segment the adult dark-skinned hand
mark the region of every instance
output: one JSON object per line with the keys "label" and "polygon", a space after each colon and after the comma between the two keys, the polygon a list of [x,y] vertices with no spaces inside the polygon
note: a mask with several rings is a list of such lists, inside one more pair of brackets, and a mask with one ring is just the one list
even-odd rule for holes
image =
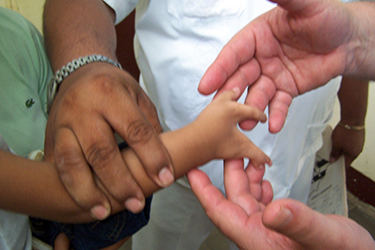
{"label": "adult dark-skinned hand", "polygon": [[337,125],[332,133],[332,149],[330,159],[331,163],[335,161],[342,155],[344,155],[346,168],[350,167],[353,161],[359,156],[363,149],[365,140],[365,130],[350,130],[346,129],[339,125]]}
{"label": "adult dark-skinned hand", "polygon": [[169,168],[171,164],[164,158],[162,153],[167,154],[157,135],[162,131],[154,106],[135,80],[127,73],[109,64],[103,63],[93,63],[83,67],[75,72],[66,79],[60,89],[52,106],[46,131],[46,139],[45,152],[47,161],[55,162],[63,182],[78,204],[85,208],[88,204],[94,217],[102,219],[108,215],[110,207],[106,197],[98,188],[96,181],[100,181],[109,194],[113,196],[117,201],[124,203],[125,208],[133,212],[141,210],[144,205],[144,197],[140,189],[130,173],[121,156],[114,137],[116,131],[134,149],[144,165],[148,169],[156,183],[163,186],[172,182],[173,176],[165,177],[158,175],[157,169],[151,169],[155,166]]}
{"label": "adult dark-skinned hand", "polygon": [[[82,209],[90,212],[94,218],[103,219],[110,215],[111,205],[104,193],[108,194],[127,209],[135,213],[144,208],[144,196],[121,157],[114,135],[116,132],[132,148],[142,163],[146,172],[157,185],[165,187],[174,180],[171,161],[164,146],[158,136],[161,129],[154,106],[135,80],[126,72],[110,64],[102,62],[93,62],[79,68],[63,80],[51,109],[47,127],[45,148],[47,160],[55,162],[64,185],[71,196]],[[46,0],[44,12],[44,33],[47,52],[54,72],[72,60],[84,56],[96,54],[102,55],[116,61],[116,32],[114,27],[115,13],[102,0]]]}

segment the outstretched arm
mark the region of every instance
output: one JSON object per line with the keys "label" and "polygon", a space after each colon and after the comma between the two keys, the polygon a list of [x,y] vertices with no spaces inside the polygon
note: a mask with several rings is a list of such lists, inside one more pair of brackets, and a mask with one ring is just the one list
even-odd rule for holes
{"label": "outstretched arm", "polygon": [[[344,4],[337,0],[309,0],[305,1],[291,0],[274,0],[279,6],[259,17],[249,24],[231,39],[205,74],[200,82],[199,91],[204,94],[209,94],[217,90],[221,91],[235,87],[239,87],[243,91],[248,88],[248,93],[246,103],[262,110],[269,104],[269,131],[274,132],[280,131],[284,124],[288,109],[294,97],[325,84],[334,77],[340,75],[357,76],[369,79],[375,79],[373,68],[375,61],[375,36],[372,31],[375,26],[375,21],[373,17],[375,13],[375,2],[350,3]],[[249,121],[241,124],[243,128],[250,129],[257,123]]]}
{"label": "outstretched arm", "polygon": [[[176,179],[187,173],[190,169],[195,168],[213,159],[249,158],[253,166],[264,169],[265,164],[272,165],[271,160],[245,136],[237,129],[237,124],[242,120],[251,118],[265,122],[267,117],[261,111],[234,101],[240,92],[226,91],[206,107],[197,120],[182,129],[161,134],[160,137],[167,149],[175,168]],[[69,195],[63,185],[54,166],[50,163],[31,161],[0,150],[1,167],[0,172],[0,208],[17,212],[28,214],[34,217],[38,217],[61,222],[74,223],[87,222],[93,220],[88,212],[78,207]],[[153,181],[142,167],[142,163],[132,149],[129,148],[121,152],[132,176],[138,184],[146,197],[160,188]],[[123,210],[123,205],[115,199],[110,194],[106,194],[110,201],[113,213]],[[99,179],[98,184],[102,185]]]}
{"label": "outstretched arm", "polygon": [[242,165],[232,161],[227,163],[224,167],[225,190],[229,194],[227,198],[213,185],[206,174],[196,169],[189,171],[188,176],[193,191],[214,224],[241,249],[262,250],[298,250],[304,249],[314,250],[323,249],[332,250],[339,249],[348,250],[361,249],[365,250],[375,249],[375,243],[371,235],[366,230],[350,219],[336,215],[323,215],[308,208],[305,204],[288,199],[277,200],[269,203],[270,198],[264,199],[257,197],[261,188],[264,193],[269,192],[270,186],[261,181],[263,174],[260,170],[254,168],[243,170]]}
{"label": "outstretched arm", "polygon": [[[265,164],[272,165],[272,161],[258,148],[236,127],[240,121],[251,118],[265,123],[266,119],[265,114],[254,108],[235,102],[238,97],[239,93],[230,90],[223,93],[205,108],[195,121],[187,126],[175,131],[168,132],[161,134],[161,139],[167,148],[172,160],[175,170],[176,178],[180,177],[188,172],[190,169],[198,167],[208,162],[213,159],[226,159],[249,158],[251,166],[258,168],[264,168]],[[136,164],[137,159],[131,151],[127,151],[123,154],[126,161],[131,160],[128,164],[133,175],[137,181],[142,187],[143,192],[147,196],[158,189],[156,185],[148,179],[143,169],[139,167],[140,163]]]}

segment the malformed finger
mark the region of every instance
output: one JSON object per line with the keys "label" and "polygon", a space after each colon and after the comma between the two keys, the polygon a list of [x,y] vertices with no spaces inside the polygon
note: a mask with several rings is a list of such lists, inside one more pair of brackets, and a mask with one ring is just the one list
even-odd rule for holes
{"label": "malformed finger", "polygon": [[244,104],[236,103],[236,107],[234,112],[237,116],[238,114],[238,122],[240,122],[246,120],[250,120],[259,121],[263,123],[267,121],[267,117],[266,114],[259,109],[255,107]]}
{"label": "malformed finger", "polygon": [[[275,94],[276,93],[276,89],[273,83],[266,77],[262,76],[249,88],[248,89],[248,93],[245,102],[247,105],[258,108],[260,110],[264,111]],[[257,123],[257,121],[251,120],[241,121],[240,126],[241,128],[247,130],[253,129]]]}
{"label": "malformed finger", "polygon": [[[259,148],[248,138],[243,134],[242,133],[237,135],[242,137],[242,142],[244,143],[238,144],[239,149],[241,153],[240,154],[249,159],[250,163],[256,168],[261,169],[265,167],[265,164],[272,166],[272,161],[269,156],[268,156]],[[240,139],[237,140],[240,141]]]}

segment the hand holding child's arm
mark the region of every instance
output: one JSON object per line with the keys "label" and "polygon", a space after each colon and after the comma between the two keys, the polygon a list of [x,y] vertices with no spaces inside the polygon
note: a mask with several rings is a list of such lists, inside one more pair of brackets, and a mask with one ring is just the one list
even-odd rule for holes
{"label": "hand holding child's arm", "polygon": [[[267,117],[258,110],[235,102],[236,92],[230,90],[224,92],[205,109],[195,122],[179,130],[161,134],[160,136],[173,162],[176,177],[180,177],[192,169],[202,165],[213,159],[230,159],[248,157],[254,165],[271,164],[271,160],[237,129],[238,122],[244,119],[254,119],[265,121]],[[92,217],[87,212],[78,207],[63,185],[55,167],[51,164],[44,162],[31,161],[0,150],[1,165],[0,170],[0,187],[1,193],[0,208],[30,215],[36,217],[67,223],[80,223],[92,221]],[[132,175],[141,188],[145,196],[149,196],[159,188],[149,176],[136,155],[132,149],[122,151],[122,155]],[[112,208],[111,212],[116,213],[123,210],[123,204],[114,199],[110,194],[106,194],[109,199]],[[260,192],[259,197],[265,197]]]}

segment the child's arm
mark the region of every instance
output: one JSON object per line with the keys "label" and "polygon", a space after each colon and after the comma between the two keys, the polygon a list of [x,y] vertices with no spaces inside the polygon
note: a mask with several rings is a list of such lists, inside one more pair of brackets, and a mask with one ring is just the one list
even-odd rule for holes
{"label": "child's arm", "polygon": [[[170,155],[174,168],[176,179],[182,176],[192,169],[202,165],[214,159],[220,159],[249,158],[252,164],[256,167],[267,164],[272,165],[271,160],[242,133],[238,130],[237,125],[242,120],[252,119],[263,122],[267,121],[266,115],[259,110],[236,102],[235,99],[238,94],[231,90],[223,93],[213,100],[202,112],[194,122],[178,130],[164,133],[160,136]],[[151,181],[142,167],[140,167],[140,162],[129,148],[123,152],[123,157],[134,177],[140,186],[146,197],[160,188]]]}
{"label": "child's arm", "polygon": [[[271,164],[270,159],[261,151],[252,144],[250,140],[237,129],[238,122],[247,119],[266,120],[265,115],[258,110],[235,102],[234,100],[236,93],[232,91],[228,91],[216,98],[202,113],[195,122],[179,130],[162,134],[161,137],[171,157],[175,170],[176,178],[180,177],[191,169],[201,165],[213,159],[249,157],[253,165]],[[86,212],[79,208],[68,194],[60,180],[55,167],[48,163],[31,161],[0,150],[1,165],[0,172],[0,208],[31,215],[37,217],[68,223],[77,223],[93,221],[92,217]],[[122,152],[131,172],[147,197],[159,188],[148,176],[140,166],[140,161],[130,149]],[[112,213],[116,213],[124,209],[122,205],[109,197],[112,207]]]}

